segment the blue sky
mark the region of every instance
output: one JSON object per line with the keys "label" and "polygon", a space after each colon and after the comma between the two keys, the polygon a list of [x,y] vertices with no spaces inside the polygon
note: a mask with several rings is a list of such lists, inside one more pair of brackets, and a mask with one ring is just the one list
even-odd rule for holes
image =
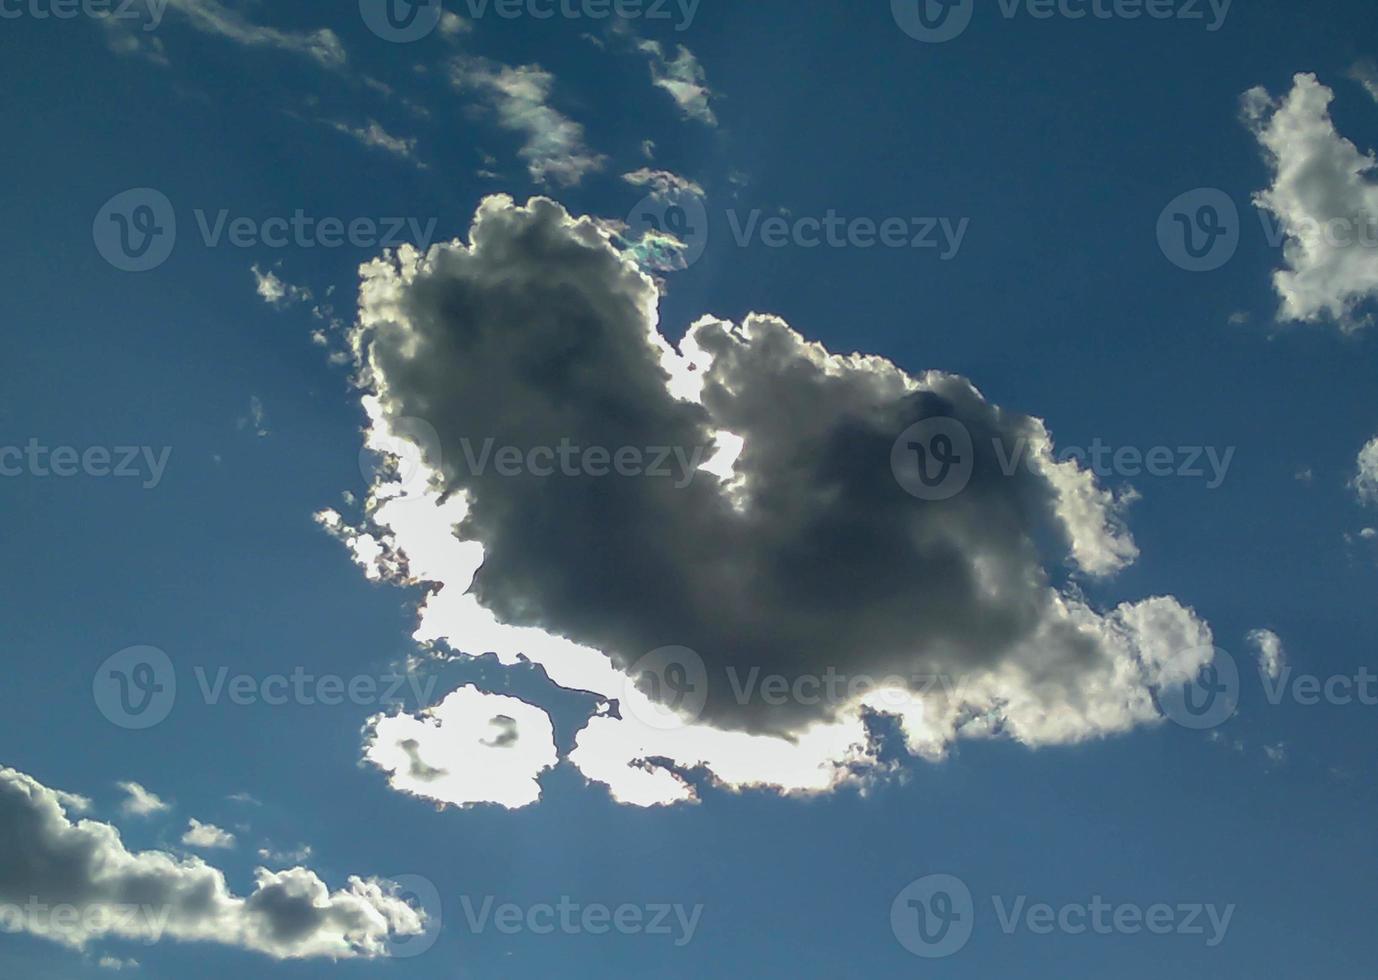
{"label": "blue sky", "polygon": [[[703,2],[619,20],[459,2],[417,10],[419,40],[399,42],[381,5],[173,0],[131,18],[51,17],[51,0],[0,0],[7,129],[0,278],[7,372],[0,413],[8,682],[0,709],[0,974],[21,977],[864,976],[1366,977],[1372,845],[1378,475],[1374,300],[1378,295],[1378,36],[1372,4],[1155,4],[1172,18],[1125,17],[1129,5],[975,3],[969,26],[945,42],[909,36],[907,6]],[[567,437],[582,448],[641,451],[638,472],[540,476],[532,453]],[[745,448],[681,485],[648,473],[656,446],[721,453],[726,432]],[[896,701],[799,696],[820,674],[876,682],[919,676]],[[913,446],[949,459],[933,419],[958,433],[958,485],[915,481]],[[1177,695],[1204,698],[1212,659],[1235,668],[1224,719],[1185,715]],[[53,915],[135,905],[166,914],[162,924],[82,929]],[[1223,213],[1203,271],[1191,271],[1173,229],[1206,232]],[[959,949],[928,944],[919,925],[951,906]],[[474,459],[486,440],[518,451],[510,476]],[[1100,933],[1074,928],[1102,900],[1123,917]],[[739,692],[753,666],[790,693]],[[1122,925],[1165,906],[1164,935]],[[672,712],[644,683],[691,695]]]}

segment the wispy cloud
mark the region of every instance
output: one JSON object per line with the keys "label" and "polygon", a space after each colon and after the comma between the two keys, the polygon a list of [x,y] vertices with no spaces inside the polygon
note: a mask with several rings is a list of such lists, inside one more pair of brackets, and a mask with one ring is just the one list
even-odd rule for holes
{"label": "wispy cloud", "polygon": [[716,126],[718,121],[710,103],[715,96],[708,85],[704,69],[694,54],[685,46],[678,44],[674,58],[667,58],[661,43],[644,39],[637,44],[638,49],[649,56],[653,84],[667,92],[674,100],[685,117],[697,120],[709,126]]}
{"label": "wispy cloud", "polygon": [[536,65],[510,67],[477,57],[459,57],[450,62],[451,83],[460,91],[476,91],[485,97],[503,128],[522,134],[526,139],[519,153],[533,179],[568,186],[579,184],[586,174],[602,170],[608,158],[587,148],[583,127],[548,104],[555,77]]}
{"label": "wispy cloud", "polygon": [[374,120],[370,120],[366,126],[354,126],[346,123],[335,121],[328,123],[332,128],[353,138],[364,146],[382,150],[407,161],[422,169],[429,169],[416,157],[416,140],[412,138],[405,138],[393,136]]}
{"label": "wispy cloud", "polygon": [[150,35],[149,30],[160,23],[165,9],[176,11],[189,26],[203,33],[220,37],[242,46],[274,49],[305,57],[326,68],[339,69],[347,63],[347,54],[338,36],[328,27],[312,31],[287,31],[255,23],[240,12],[215,0],[163,0],[162,4],[148,4],[148,18],[108,17],[101,19],[108,31],[108,43],[116,53],[142,56],[162,65],[169,64],[162,39]]}

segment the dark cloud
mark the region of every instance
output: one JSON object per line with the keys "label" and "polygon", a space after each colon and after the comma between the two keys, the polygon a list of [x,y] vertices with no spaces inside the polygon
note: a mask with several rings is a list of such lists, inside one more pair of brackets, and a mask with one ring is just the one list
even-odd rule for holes
{"label": "dark cloud", "polygon": [[[624,669],[655,648],[676,644],[696,650],[708,666],[709,694],[704,719],[719,727],[785,735],[831,715],[836,705],[738,703],[725,668],[797,677],[838,671],[854,675],[1019,675],[1038,705],[1072,705],[1080,713],[1108,677],[1169,659],[1149,627],[1187,634],[1199,623],[1173,600],[1098,615],[1065,583],[1069,572],[1111,573],[1138,554],[1119,521],[1117,501],[1074,463],[1056,463],[1042,422],[993,407],[963,378],[935,372],[913,378],[882,358],[832,355],[775,317],[752,315],[739,325],[708,318],[695,324],[675,353],[657,333],[657,289],[590,219],[573,219],[555,202],[537,197],[523,207],[497,196],[481,204],[468,245],[454,243],[366,265],[355,341],[368,391],[379,396],[384,419],[424,418],[438,436],[429,453],[447,494],[463,494],[470,506],[455,533],[485,549],[471,591],[505,623],[539,628],[601,651]],[[709,456],[732,441],[743,443],[730,478],[701,469],[688,481],[640,475],[546,476],[475,465],[481,446],[637,448],[674,447],[682,460]],[[911,425],[936,418],[956,419],[972,439],[971,479],[949,500],[921,500],[905,490],[891,465],[896,441]],[[1021,448],[1028,463],[1009,467],[1001,455]]]}

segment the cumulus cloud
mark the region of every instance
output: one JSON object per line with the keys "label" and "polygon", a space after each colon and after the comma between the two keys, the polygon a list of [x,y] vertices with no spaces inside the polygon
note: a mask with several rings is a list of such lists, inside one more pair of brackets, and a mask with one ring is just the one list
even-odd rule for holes
{"label": "cumulus cloud", "polygon": [[1270,680],[1276,680],[1280,677],[1286,661],[1284,648],[1280,637],[1273,631],[1266,629],[1254,629],[1248,635],[1248,640],[1255,647],[1260,669]]}
{"label": "cumulus cloud", "polygon": [[195,818],[190,818],[188,828],[180,840],[184,845],[204,849],[229,849],[235,845],[236,839],[234,835],[212,824],[203,823]]}
{"label": "cumulus cloud", "polygon": [[171,806],[155,794],[149,791],[137,782],[121,782],[116,785],[128,797],[121,803],[121,812],[128,816],[145,817],[170,810]]}
{"label": "cumulus cloud", "polygon": [[1378,436],[1361,448],[1356,461],[1357,473],[1352,483],[1362,502],[1370,504],[1378,504]]}
{"label": "cumulus cloud", "polygon": [[[593,218],[574,218],[552,200],[492,197],[481,203],[468,242],[408,249],[365,266],[354,340],[373,449],[413,443],[408,478],[378,479],[358,528],[332,513],[325,522],[376,577],[431,584],[415,638],[468,654],[539,663],[556,685],[601,696],[603,706],[579,735],[570,761],[626,802],[648,804],[693,799],[690,771],[705,771],[724,785],[819,793],[883,772],[873,725],[876,712],[898,718],[912,753],[936,759],[959,737],[1007,736],[1032,745],[1073,743],[1157,720],[1153,688],[1189,679],[1210,656],[1210,629],[1175,599],[1161,596],[1100,611],[1083,595],[1076,578],[1108,578],[1138,556],[1116,497],[1073,461],[1057,462],[1045,423],[991,405],[967,379],[935,371],[912,375],[878,356],[832,354],[775,317],[751,314],[740,324],[704,317],[675,349],[657,331],[657,289]],[[894,457],[911,426],[941,419],[955,421],[971,438],[970,476],[962,492],[941,501],[915,499],[895,476]],[[703,671],[692,715],[669,710],[680,692],[647,685],[641,657],[664,647],[686,647]],[[432,786],[446,765],[395,740],[389,769]],[[850,682],[838,697],[770,697],[751,678],[772,677],[791,690],[837,674]],[[1019,446],[1026,464],[1010,468],[1003,456]]]}
{"label": "cumulus cloud", "polygon": [[649,57],[653,84],[669,94],[685,118],[695,119],[709,126],[717,126],[717,119],[711,107],[711,101],[714,95],[708,85],[704,69],[694,54],[686,46],[678,45],[674,58],[668,58],[660,42],[645,40],[638,43],[637,48]]}
{"label": "cumulus cloud", "polygon": [[558,762],[551,721],[543,710],[512,697],[485,693],[470,685],[452,692],[439,704],[415,714],[375,715],[366,725],[365,759],[389,774],[392,788],[444,804],[464,806],[486,802],[516,809],[537,802],[540,797],[539,775]]}
{"label": "cumulus cloud", "polygon": [[1244,116],[1258,139],[1274,175],[1272,186],[1254,196],[1255,205],[1271,214],[1286,237],[1284,252],[1285,266],[1274,273],[1274,285],[1282,301],[1280,316],[1285,320],[1315,322],[1330,318],[1348,333],[1363,327],[1372,318],[1360,308],[1378,294],[1378,160],[1338,133],[1328,111],[1335,94],[1312,74],[1297,74],[1290,94],[1276,101],[1262,88],[1251,89],[1244,97]]}
{"label": "cumulus cloud", "polygon": [[247,898],[231,894],[223,873],[198,858],[180,859],[163,851],[129,851],[112,825],[88,819],[72,821],[62,794],[15,770],[0,767],[0,909],[7,929],[18,929],[80,950],[94,940],[115,939],[153,943],[165,940],[211,942],[240,947],[280,959],[314,957],[337,959],[385,956],[389,940],[423,933],[423,916],[398,896],[392,882],[351,877],[345,889],[332,892],[316,874],[302,867],[276,873],[257,869],[254,889]]}
{"label": "cumulus cloud", "polygon": [[522,135],[525,141],[519,153],[533,179],[563,186],[578,185],[586,174],[602,170],[608,159],[586,147],[583,127],[548,104],[555,77],[536,65],[509,67],[473,55],[454,58],[450,65],[450,80],[457,90],[478,93],[484,97],[502,127]]}

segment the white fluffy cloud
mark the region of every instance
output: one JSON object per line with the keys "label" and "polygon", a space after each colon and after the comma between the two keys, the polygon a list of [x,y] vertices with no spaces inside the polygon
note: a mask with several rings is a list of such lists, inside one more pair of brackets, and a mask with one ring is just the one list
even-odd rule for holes
{"label": "white fluffy cloud", "polygon": [[543,710],[512,697],[484,693],[469,685],[452,692],[439,704],[415,714],[375,715],[366,726],[365,758],[387,773],[392,788],[441,803],[461,806],[488,803],[519,809],[540,799],[539,775],[556,764],[557,756],[551,720]]}
{"label": "white fluffy cloud", "polygon": [[[751,315],[741,325],[705,317],[674,349],[657,332],[657,289],[594,219],[572,217],[553,201],[494,196],[481,204],[467,245],[456,241],[366,264],[354,343],[360,362],[370,447],[404,456],[398,471],[380,474],[357,528],[332,512],[321,520],[375,577],[429,585],[415,639],[469,655],[494,652],[504,663],[535,662],[561,687],[597,694],[603,704],[580,733],[569,761],[625,802],[646,805],[694,799],[695,770],[726,786],[816,794],[884,774],[873,714],[895,717],[913,754],[938,759],[957,738],[1004,736],[1033,746],[1072,743],[1157,721],[1153,688],[1191,678],[1210,656],[1211,630],[1176,599],[1161,596],[1098,611],[1075,584],[1076,575],[1105,579],[1134,561],[1138,551],[1122,520],[1123,503],[1074,462],[1057,463],[1045,424],[992,406],[966,379],[938,372],[910,375],[880,357],[832,354],[773,316]],[[950,501],[920,501],[904,491],[892,469],[892,450],[908,427],[931,418],[958,420],[973,437],[972,478]],[[572,476],[498,471],[482,447],[552,448],[562,444],[605,449],[673,446],[685,467],[677,480],[586,472]],[[668,692],[643,689],[638,659],[667,644],[688,647],[703,665],[702,710],[665,721]],[[419,719],[389,720],[387,770],[434,787],[451,767],[423,750],[446,732],[407,736]],[[831,674],[850,681],[840,697],[772,699],[747,679],[773,676],[793,692]],[[468,746],[494,713],[477,702],[460,743]],[[1002,469],[996,445],[1023,446],[1028,465]]]}
{"label": "white fluffy cloud", "polygon": [[314,957],[337,959],[384,956],[390,939],[423,934],[424,917],[399,897],[392,882],[350,877],[346,888],[332,892],[313,871],[301,867],[279,872],[257,869],[254,890],[246,898],[231,894],[223,873],[198,858],[181,859],[163,851],[129,851],[114,826],[90,819],[73,820],[69,815],[71,796],[51,789],[15,769],[0,768],[0,915],[5,929],[20,930],[79,949],[96,940],[115,939],[152,943],[164,940],[212,942],[256,951],[278,959]]}
{"label": "white fluffy cloud", "polygon": [[1378,159],[1338,133],[1328,111],[1335,94],[1312,74],[1297,74],[1290,94],[1276,101],[1262,88],[1251,89],[1244,97],[1245,116],[1258,139],[1275,176],[1272,186],[1254,196],[1257,206],[1271,213],[1287,237],[1284,252],[1285,266],[1274,273],[1274,285],[1282,301],[1281,317],[1287,320],[1315,322],[1329,317],[1348,333],[1360,328],[1372,319],[1361,308],[1378,294]]}
{"label": "white fluffy cloud", "polygon": [[171,806],[155,794],[149,791],[137,782],[121,782],[116,785],[127,795],[121,806],[121,812],[129,816],[149,816],[170,810]]}
{"label": "white fluffy cloud", "polygon": [[184,845],[204,849],[230,849],[237,843],[234,835],[212,824],[204,823],[194,818],[190,818],[188,828],[180,840]]}

